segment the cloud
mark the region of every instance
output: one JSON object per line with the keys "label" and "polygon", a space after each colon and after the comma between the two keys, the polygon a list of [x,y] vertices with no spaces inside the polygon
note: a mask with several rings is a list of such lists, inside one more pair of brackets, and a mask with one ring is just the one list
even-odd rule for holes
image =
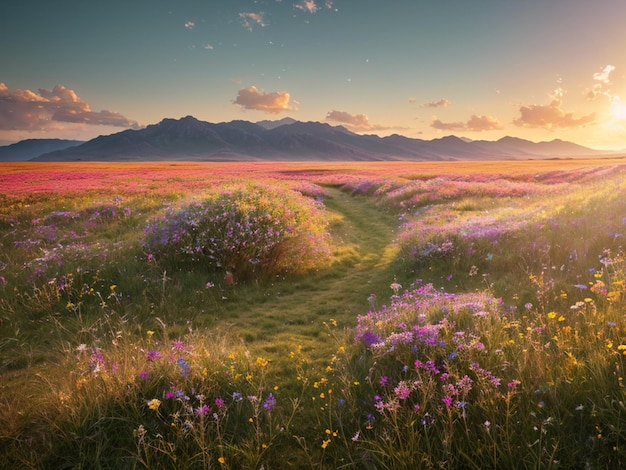
{"label": "cloud", "polygon": [[254,85],[247,88],[240,89],[236,98],[233,103],[241,106],[246,109],[257,110],[272,114],[277,114],[283,111],[287,111],[296,110],[296,103],[290,104],[290,94],[285,91],[267,93],[259,90]]}
{"label": "cloud", "polygon": [[239,18],[241,23],[244,27],[250,31],[252,31],[254,26],[258,26],[265,27],[266,25],[264,22],[264,13],[262,12],[255,13],[251,12],[243,12],[239,14]]}
{"label": "cloud", "polygon": [[[320,9],[319,8],[315,2],[314,0],[303,0],[299,3],[294,5],[295,8],[312,14],[316,12]],[[332,6],[332,1],[331,3],[331,8]]]}
{"label": "cloud", "polygon": [[37,93],[27,90],[10,90],[4,83],[0,83],[0,130],[19,130],[34,131],[58,129],[64,127],[59,123],[77,123],[91,125],[100,125],[130,128],[140,128],[139,124],[126,118],[121,114],[106,110],[95,112],[91,110],[89,105],[80,99],[75,92],[60,85],[55,86],[52,90],[39,89]]}
{"label": "cloud", "polygon": [[590,114],[579,118],[574,118],[574,114],[563,111],[561,107],[562,103],[560,99],[554,99],[547,105],[535,105],[521,106],[519,109],[520,113],[520,117],[512,122],[519,127],[536,128],[543,128],[548,130],[552,130],[556,128],[569,128],[580,127],[592,123],[595,119],[595,113]]}
{"label": "cloud", "polygon": [[478,132],[503,129],[503,127],[496,118],[490,116],[482,115],[480,116],[476,115],[472,115],[470,119],[466,124],[468,130]]}
{"label": "cloud", "polygon": [[593,75],[593,79],[597,81],[608,84],[610,83],[609,77],[611,73],[611,72],[615,70],[615,66],[611,65],[607,65],[602,71],[603,72],[596,73]]}
{"label": "cloud", "polygon": [[434,120],[431,124],[431,127],[441,130],[454,131],[465,131],[478,132],[503,129],[503,127],[497,119],[493,117],[484,115],[472,115],[470,119],[466,122],[451,122],[445,123],[438,119]]}
{"label": "cloud", "polygon": [[358,114],[354,115],[346,112],[333,110],[326,115],[326,120],[334,121],[349,125],[353,128],[366,129],[370,129],[371,125],[367,116],[363,114]]}
{"label": "cloud", "polygon": [[393,129],[395,128],[373,124],[370,123],[368,117],[363,114],[351,114],[346,112],[333,110],[333,111],[327,113],[326,118],[327,121],[335,121],[344,124],[349,129],[356,132],[371,131],[377,131]]}
{"label": "cloud", "polygon": [[431,123],[431,127],[441,130],[448,130],[452,131],[461,130],[466,130],[466,125],[462,122],[451,122],[445,123],[438,119],[436,119]]}
{"label": "cloud", "polygon": [[184,26],[188,29],[193,29],[195,27],[195,23],[192,21],[187,21]]}
{"label": "cloud", "polygon": [[591,88],[587,90],[586,97],[587,101],[592,101],[601,96],[606,96],[611,102],[613,99],[613,95],[611,89],[610,74],[615,70],[615,66],[607,64],[601,72],[595,73],[593,75],[593,79],[596,83],[593,84]]}
{"label": "cloud", "polygon": [[423,107],[430,108],[446,107],[450,105],[450,101],[446,99],[439,99],[441,100],[431,102],[423,103],[419,106]]}

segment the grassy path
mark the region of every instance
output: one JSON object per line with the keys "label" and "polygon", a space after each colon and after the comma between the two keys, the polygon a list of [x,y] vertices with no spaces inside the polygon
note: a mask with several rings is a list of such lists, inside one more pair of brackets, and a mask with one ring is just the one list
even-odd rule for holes
{"label": "grassy path", "polygon": [[219,322],[227,324],[230,331],[243,337],[251,350],[271,356],[280,356],[301,345],[314,356],[329,358],[327,353],[337,345],[327,342],[325,322],[329,323],[331,319],[336,320],[340,329],[356,324],[356,315],[368,312],[369,306],[367,298],[374,292],[381,302],[387,302],[391,293],[389,286],[398,272],[394,272],[394,262],[397,252],[394,240],[398,223],[394,216],[383,213],[369,198],[353,197],[335,188],[327,188],[325,202],[331,221],[330,231],[335,242],[334,261],[331,267],[294,280],[280,281],[268,288],[238,290],[234,305],[225,304]]}

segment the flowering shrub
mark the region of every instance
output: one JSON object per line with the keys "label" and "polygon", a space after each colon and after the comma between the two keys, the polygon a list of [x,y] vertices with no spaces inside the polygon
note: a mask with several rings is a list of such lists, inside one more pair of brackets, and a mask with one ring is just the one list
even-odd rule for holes
{"label": "flowering shrub", "polygon": [[248,184],[220,192],[203,201],[191,203],[177,210],[169,210],[162,218],[150,221],[145,230],[144,249],[153,257],[161,258],[168,263],[189,262],[193,264],[207,263],[212,269],[223,269],[233,273],[238,279],[249,277],[254,273],[272,274],[285,271],[296,272],[306,270],[323,262],[328,252],[325,236],[326,223],[321,205],[297,192],[274,186]]}

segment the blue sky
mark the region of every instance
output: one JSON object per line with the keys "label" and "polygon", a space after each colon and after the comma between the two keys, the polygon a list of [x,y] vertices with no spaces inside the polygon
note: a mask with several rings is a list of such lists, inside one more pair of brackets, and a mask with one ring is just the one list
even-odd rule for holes
{"label": "blue sky", "polygon": [[356,132],[386,135],[397,133],[416,138],[430,139],[452,134],[474,139],[494,140],[509,135],[537,141],[559,138],[596,148],[626,148],[626,2],[615,0],[416,0],[409,1],[331,0],[137,0],[98,2],[66,0],[59,2],[5,0],[0,24],[0,140],[13,141],[28,138],[88,138],[189,115],[211,122],[292,118],[346,126]]}

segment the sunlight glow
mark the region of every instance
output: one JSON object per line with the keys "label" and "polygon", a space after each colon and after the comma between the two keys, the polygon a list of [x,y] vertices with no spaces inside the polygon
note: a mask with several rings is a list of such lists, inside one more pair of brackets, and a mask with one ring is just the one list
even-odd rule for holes
{"label": "sunlight glow", "polygon": [[626,120],[626,103],[621,102],[618,98],[612,103],[611,108],[611,110],[613,118],[617,120]]}

